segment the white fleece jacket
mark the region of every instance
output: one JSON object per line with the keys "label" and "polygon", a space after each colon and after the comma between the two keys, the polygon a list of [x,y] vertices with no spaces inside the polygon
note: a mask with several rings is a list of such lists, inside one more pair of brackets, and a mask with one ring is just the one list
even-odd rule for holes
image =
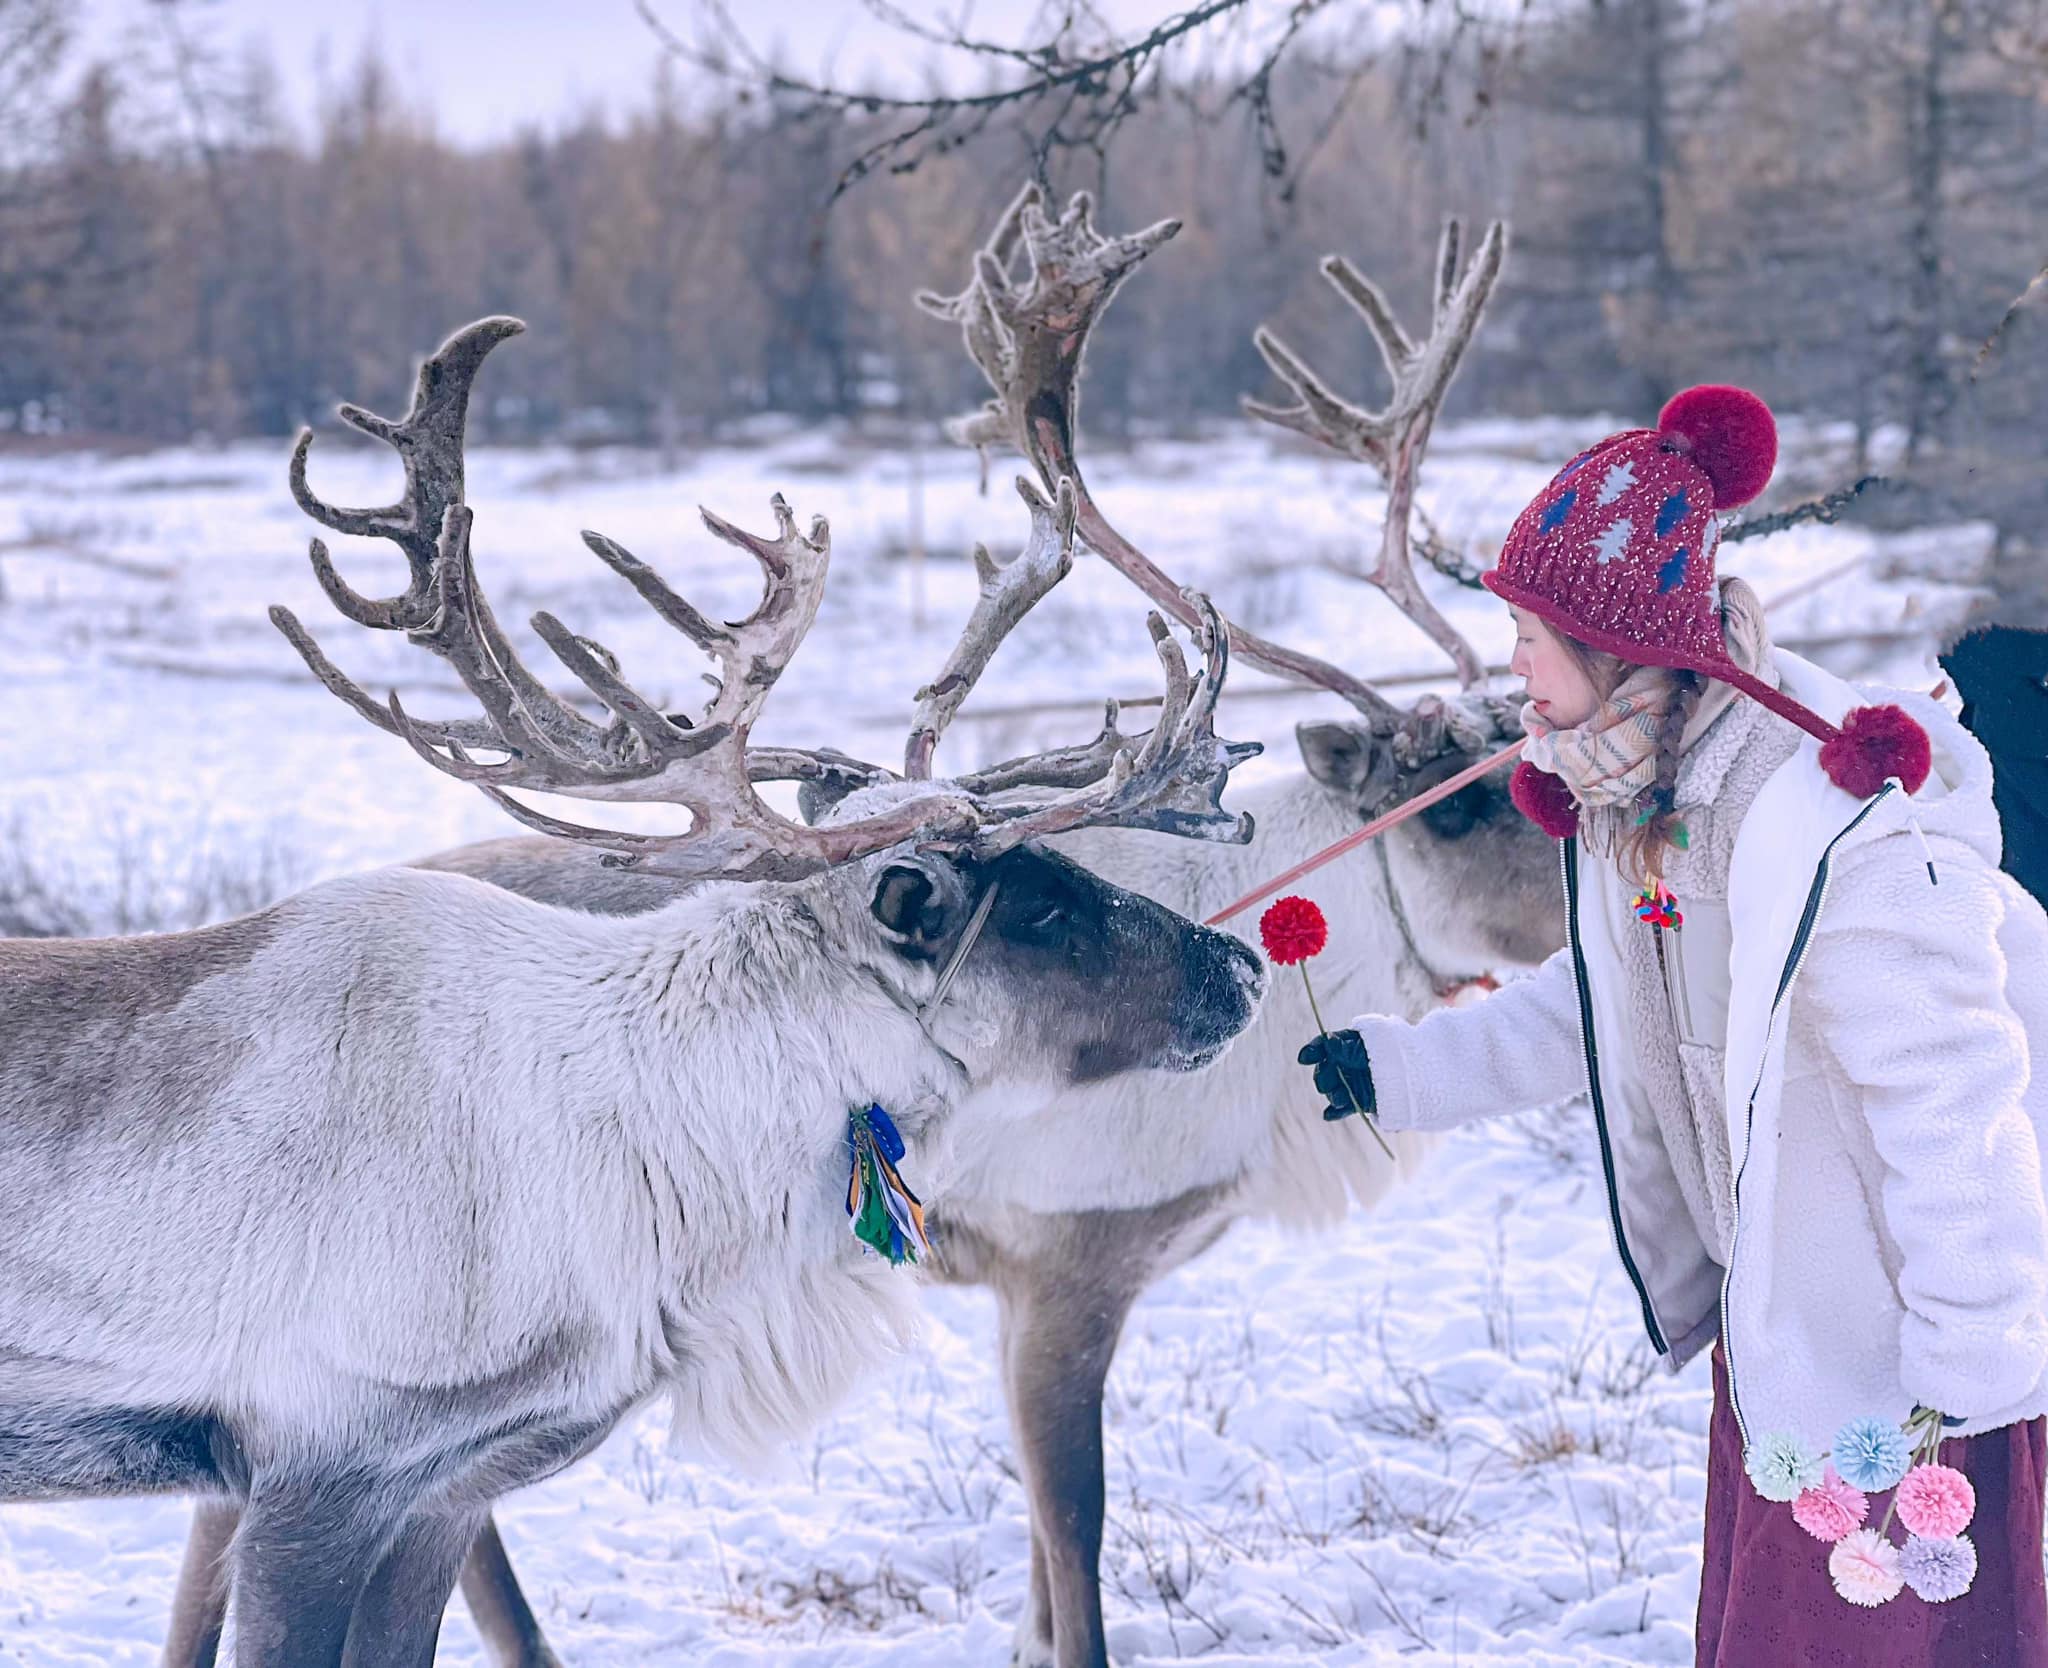
{"label": "white fleece jacket", "polygon": [[1934,772],[1911,799],[1895,788],[1861,803],[1827,780],[1810,737],[1765,783],[1736,837],[1729,884],[1731,995],[1724,1095],[1736,1168],[1734,1241],[1724,1282],[1686,1211],[1653,1117],[1632,1077],[1618,935],[1645,929],[1628,914],[1628,890],[1612,863],[1564,843],[1575,944],[1477,1006],[1440,1011],[1415,1024],[1369,1016],[1354,1022],[1366,1042],[1381,1119],[1387,1129],[1438,1129],[1587,1092],[1601,1121],[1613,1227],[1654,1343],[1675,1368],[1722,1333],[1744,1440],[1786,1430],[1822,1446],[1853,1415],[1905,1416],[1916,1403],[1963,1417],[1965,1435],[2048,1412],[2048,1207],[2042,1192],[2048,1125],[2048,917],[2002,872],[1989,760],[1974,738],[1932,700],[1905,692],[1860,691],[1794,655],[1775,653],[1786,690],[1832,722],[1866,700],[1897,701],[1932,738]]}

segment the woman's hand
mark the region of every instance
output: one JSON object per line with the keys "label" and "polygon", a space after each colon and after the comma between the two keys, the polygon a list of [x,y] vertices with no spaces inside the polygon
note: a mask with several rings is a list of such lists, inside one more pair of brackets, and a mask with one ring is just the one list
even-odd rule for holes
{"label": "woman's hand", "polygon": [[1354,1114],[1372,1115],[1376,1108],[1369,1060],[1359,1031],[1344,1029],[1311,1039],[1298,1053],[1298,1063],[1313,1067],[1314,1087],[1331,1103],[1322,1111],[1325,1121],[1335,1121]]}

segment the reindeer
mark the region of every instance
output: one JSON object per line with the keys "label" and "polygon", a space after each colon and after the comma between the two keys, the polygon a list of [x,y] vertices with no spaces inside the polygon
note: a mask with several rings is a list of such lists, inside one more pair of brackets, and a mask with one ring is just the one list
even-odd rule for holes
{"label": "reindeer", "polygon": [[[1128,1308],[1147,1287],[1215,1242],[1235,1219],[1256,1214],[1306,1226],[1334,1223],[1351,1203],[1370,1208],[1428,1155],[1429,1138],[1394,1134],[1391,1166],[1372,1131],[1321,1123],[1292,1054],[1314,1027],[1304,1002],[1275,1000],[1217,1068],[1184,1083],[1144,1074],[1063,1095],[1011,1165],[967,1163],[943,1214],[948,1250],[937,1276],[988,1285],[997,1293],[1004,1380],[1033,1533],[1030,1591],[1012,1652],[1016,1668],[1103,1668],[1107,1664],[1098,1575],[1104,1516],[1102,1391]],[[1489,225],[1468,263],[1456,221],[1445,226],[1434,271],[1432,330],[1418,343],[1401,326],[1381,290],[1340,256],[1322,270],[1368,325],[1392,384],[1386,406],[1371,411],[1339,398],[1269,330],[1255,343],[1296,397],[1285,407],[1246,400],[1249,411],[1378,468],[1389,495],[1375,563],[1357,571],[1450,655],[1465,695],[1401,709],[1357,676],[1228,624],[1233,653],[1270,671],[1342,696],[1361,719],[1297,727],[1303,770],[1236,794],[1260,831],[1244,849],[1189,863],[1152,840],[1083,832],[1057,841],[1058,849],[1143,894],[1202,919],[1386,809],[1461,770],[1520,730],[1515,708],[1478,691],[1485,665],[1416,582],[1409,536],[1418,470],[1441,403],[1473,338],[1505,259],[1506,227]],[[1303,886],[1338,925],[1338,947],[1318,965],[1333,1011],[1421,1014],[1477,972],[1539,962],[1564,941],[1554,846],[1512,808],[1501,781],[1479,780]],[[1186,614],[1173,581],[1095,504],[1076,456],[1080,367],[1090,331],[1129,272],[1179,230],[1174,220],[1119,239],[1097,233],[1085,192],[1054,220],[1042,192],[1027,186],[1005,212],[960,294],[919,296],[927,312],[956,325],[993,398],[950,429],[962,444],[1018,450],[1046,480],[1072,480],[1081,539],[1161,606]],[[1083,1177],[1058,1157],[1083,1138],[1093,1154]],[[1450,554],[1425,522],[1424,550],[1441,566]],[[1201,1118],[1172,1117],[1197,1094]]]}
{"label": "reindeer", "polygon": [[[688,889],[672,903],[628,918],[561,910],[460,875],[393,869],[323,885],[243,919],[195,932],[122,940],[0,942],[0,1500],[171,1491],[230,1496],[241,1508],[227,1564],[242,1668],[431,1663],[443,1607],[493,1498],[573,1462],[634,1407],[666,1394],[679,1435],[709,1451],[745,1455],[809,1423],[903,1336],[914,1292],[890,1263],[918,1255],[919,1212],[895,1169],[875,1160],[858,1174],[894,1226],[873,1256],[853,1239],[848,1152],[898,1159],[903,1174],[941,1182],[947,1145],[1013,1126],[1058,1094],[1129,1069],[1188,1072],[1214,1060],[1251,1018],[1264,978],[1258,959],[1231,937],[1200,928],[1089,874],[1036,843],[1102,821],[1217,839],[1249,836],[1218,797],[1245,748],[1218,741],[1211,720],[1228,661],[1221,622],[1200,602],[1200,676],[1191,676],[1164,623],[1152,621],[1167,685],[1159,723],[1145,736],[1017,761],[956,782],[880,780],[885,774],[842,755],[749,747],[762,704],[810,628],[824,593],[830,538],[822,518],[803,531],[778,497],[773,537],[704,519],[764,574],[761,604],[741,623],[711,621],[615,543],[585,541],[720,669],[714,695],[694,720],[639,693],[603,647],[540,614],[533,628],[605,711],[554,694],[520,662],[477,581],[460,463],[470,385],[485,355],[522,326],[490,318],[460,331],[423,365],[412,411],[401,421],[343,407],[354,426],[389,442],[406,466],[400,504],[363,512],[323,504],[305,484],[306,441],[294,458],[296,491],[330,527],[391,538],[409,563],[407,589],[394,598],[359,595],[315,540],[314,571],[346,618],[404,633],[455,668],[484,716],[446,722],[373,701],[324,655],[293,615],[271,616],[328,689],[456,778],[559,839]],[[686,833],[642,836],[545,815],[514,796],[520,790],[683,805]],[[779,777],[862,785],[816,827],[774,813],[754,784]],[[1033,501],[1040,569],[1071,560],[1072,488]]]}
{"label": "reindeer", "polygon": [[[1223,1059],[1193,1078],[1143,1071],[1063,1093],[999,1151],[961,1152],[958,1177],[935,1211],[936,1279],[989,1286],[998,1296],[1001,1367],[1033,1533],[1029,1597],[1015,1637],[1015,1668],[1100,1668],[1107,1663],[1098,1574],[1104,1519],[1102,1393],[1126,1314],[1141,1292],[1249,1216],[1320,1227],[1379,1201],[1427,1158],[1431,1137],[1394,1133],[1395,1164],[1356,1122],[1325,1126],[1291,1056],[1313,1026],[1304,1002],[1273,999]],[[1490,225],[1468,265],[1452,222],[1438,250],[1432,329],[1419,344],[1405,333],[1378,287],[1339,256],[1323,270],[1370,327],[1393,384],[1388,404],[1372,412],[1340,398],[1270,331],[1256,343],[1296,398],[1286,407],[1246,401],[1251,412],[1379,469],[1389,490],[1376,561],[1359,571],[1448,652],[1467,694],[1401,709],[1357,676],[1228,624],[1235,654],[1351,702],[1360,718],[1298,727],[1302,769],[1230,794],[1256,825],[1249,845],[1202,852],[1113,828],[1060,835],[1051,843],[1095,873],[1197,919],[1477,759],[1519,728],[1513,707],[1475,691],[1484,664],[1416,583],[1410,529],[1417,473],[1437,413],[1505,260],[1506,228]],[[1511,808],[1502,783],[1482,779],[1301,884],[1338,926],[1317,973],[1332,1012],[1426,1012],[1477,972],[1538,962],[1564,940],[1554,846]],[[1088,493],[1074,451],[1080,372],[1087,336],[1124,279],[1178,228],[1170,221],[1123,239],[1097,235],[1083,195],[1055,223],[1035,187],[1008,208],[961,295],[920,297],[929,312],[958,325],[995,398],[952,430],[964,444],[1020,450],[1046,483],[1070,486],[1081,537],[1167,610],[1187,611],[1174,581],[1110,524]],[[556,841],[508,839],[467,846],[426,861],[534,897],[605,914],[653,908],[648,881],[602,867],[588,851]],[[495,1530],[479,1541],[462,1576],[473,1617],[503,1668],[543,1668],[554,1662]],[[205,1668],[221,1605],[207,1580],[234,1529],[232,1508],[208,1504],[198,1512],[164,1668]],[[928,773],[938,733],[971,684],[949,674],[929,691],[906,748],[905,775]],[[1021,617],[1021,592],[1003,587],[982,558],[977,620]],[[848,783],[819,775],[802,787],[807,815],[826,816]],[[1420,547],[1435,566],[1455,558],[1426,522]]]}

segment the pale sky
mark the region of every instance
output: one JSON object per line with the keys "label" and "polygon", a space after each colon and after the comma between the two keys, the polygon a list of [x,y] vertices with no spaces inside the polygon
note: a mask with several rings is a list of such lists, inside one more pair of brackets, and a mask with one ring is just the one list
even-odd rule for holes
{"label": "pale sky", "polygon": [[[645,102],[660,48],[628,0],[220,0],[187,1],[186,15],[217,49],[237,56],[246,40],[262,41],[282,75],[295,117],[302,122],[316,106],[318,86],[343,79],[371,41],[396,71],[408,103],[431,106],[440,132],[461,141],[491,140],[533,120],[551,125],[592,107],[614,111]],[[758,48],[784,44],[798,67],[832,71],[841,82],[920,68],[928,50],[881,25],[855,0],[730,0],[728,10]],[[87,52],[116,52],[125,30],[152,26],[148,0],[90,0],[81,44]],[[976,33],[1012,39],[1037,9],[1037,0],[966,0]],[[1097,11],[1121,26],[1181,9],[1176,0],[1096,0]],[[699,14],[691,0],[654,0],[658,12],[682,33]],[[964,0],[902,0],[903,9],[928,20],[958,12]],[[1261,2],[1259,9],[1280,15],[1285,7]]]}

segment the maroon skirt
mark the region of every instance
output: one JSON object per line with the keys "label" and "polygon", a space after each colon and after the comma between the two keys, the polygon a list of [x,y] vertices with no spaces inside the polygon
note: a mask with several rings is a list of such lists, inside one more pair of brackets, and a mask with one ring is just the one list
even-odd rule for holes
{"label": "maroon skirt", "polygon": [[[1907,1590],[1885,1605],[1866,1610],[1844,1601],[1832,1588],[1825,1545],[1795,1525],[1789,1506],[1761,1499],[1744,1475],[1740,1434],[1730,1406],[1720,1349],[1712,1356],[1715,1398],[1710,1437],[1703,1569],[1696,1635],[1696,1668],[2048,1668],[2048,1579],[2044,1579],[2044,1488],[2048,1488],[2048,1420],[2038,1419],[1945,1444],[1941,1459],[1964,1472],[1976,1491],[1977,1511],[1969,1533],[1979,1556],[1979,1569],[1970,1591],[1954,1600],[1932,1605]],[[1873,1496],[1873,1521],[1881,1516],[1887,1496]]]}

